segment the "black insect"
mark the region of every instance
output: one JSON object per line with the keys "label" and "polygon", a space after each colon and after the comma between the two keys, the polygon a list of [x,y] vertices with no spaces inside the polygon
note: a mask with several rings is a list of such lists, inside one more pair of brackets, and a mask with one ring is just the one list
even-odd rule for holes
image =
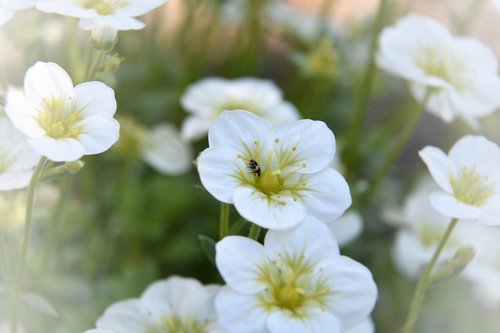
{"label": "black insect", "polygon": [[248,167],[254,175],[260,176],[261,174],[261,169],[259,165],[255,160],[251,159],[250,160],[248,164]]}

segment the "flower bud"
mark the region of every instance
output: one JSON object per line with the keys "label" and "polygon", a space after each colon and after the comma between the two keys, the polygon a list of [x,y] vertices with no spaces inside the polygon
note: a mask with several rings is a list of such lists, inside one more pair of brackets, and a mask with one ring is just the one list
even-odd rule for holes
{"label": "flower bud", "polygon": [[91,44],[96,50],[100,50],[105,52],[109,52],[113,49],[116,44],[117,40],[117,30],[113,27],[109,25],[105,24],[99,24],[92,28],[91,33]]}

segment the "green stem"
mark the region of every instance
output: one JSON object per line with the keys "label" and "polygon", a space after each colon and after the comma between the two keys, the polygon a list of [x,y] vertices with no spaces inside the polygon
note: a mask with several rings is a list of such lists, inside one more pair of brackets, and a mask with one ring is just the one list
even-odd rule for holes
{"label": "green stem", "polygon": [[425,111],[427,104],[431,94],[428,90],[421,104],[416,103],[417,110],[413,110],[413,111],[405,126],[398,135],[397,140],[395,144],[388,154],[378,170],[377,171],[368,191],[365,197],[365,202],[371,199],[376,192],[382,181],[388,173],[397,158],[407,143],[414,131],[422,115]]}
{"label": "green stem", "polygon": [[0,230],[1,231],[0,238],[0,269],[1,269],[0,273],[6,285],[10,284],[11,281],[13,277],[12,276],[12,272],[10,271],[10,267],[7,253],[7,249],[5,245],[4,230]]}
{"label": "green stem", "polygon": [[103,51],[97,50],[96,49],[96,54],[94,58],[93,56],[93,61],[89,61],[89,65],[86,72],[85,77],[85,81],[90,81],[95,78],[94,77],[97,72],[98,69],[105,54]]}
{"label": "green stem", "polygon": [[388,7],[389,0],[380,0],[378,11],[375,21],[373,32],[371,37],[369,57],[364,74],[361,79],[357,94],[356,103],[354,107],[352,121],[346,137],[346,156],[348,165],[352,165],[353,160],[357,159],[359,136],[363,126],[368,106],[376,70],[375,59],[378,48],[378,37],[383,25]]}
{"label": "green stem", "polygon": [[432,276],[432,272],[438,260],[440,255],[448,240],[452,232],[458,221],[455,217],[449,224],[441,240],[436,249],[430,262],[424,271],[418,282],[411,304],[409,313],[405,324],[402,333],[412,333],[421,308],[423,302],[425,297],[425,293],[431,281]]}
{"label": "green stem", "polygon": [[219,236],[222,240],[225,236],[229,235],[229,223],[230,225],[229,216],[230,208],[229,204],[223,203],[221,201],[220,214],[220,225]]}
{"label": "green stem", "polygon": [[258,225],[254,224],[252,224],[248,235],[249,238],[257,241],[259,237],[261,229]]}

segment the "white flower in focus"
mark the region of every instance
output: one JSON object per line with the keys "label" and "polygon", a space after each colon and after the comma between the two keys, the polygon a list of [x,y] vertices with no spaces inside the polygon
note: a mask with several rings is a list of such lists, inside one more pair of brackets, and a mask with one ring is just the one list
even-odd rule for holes
{"label": "white flower in focus", "polygon": [[172,124],[162,124],[156,126],[144,133],[141,142],[140,153],[143,159],[152,167],[159,172],[171,175],[176,175],[186,173],[191,169],[193,159],[192,152],[190,145],[181,139],[177,130]]}
{"label": "white flower in focus", "polygon": [[35,167],[40,159],[40,155],[33,150],[28,143],[26,137],[17,131],[7,117],[0,115],[0,191],[4,191],[23,188],[28,186]]}
{"label": "white flower in focus", "polygon": [[[429,198],[429,194],[435,190],[436,186],[430,178],[424,178],[408,196],[405,200],[402,208],[397,209],[395,208],[385,210],[385,217],[391,224],[395,224],[401,228],[397,231],[393,251],[393,256],[396,266],[402,273],[408,277],[418,277],[422,270],[430,261],[450,222],[451,219],[439,213],[430,205]],[[451,259],[459,248],[464,245],[469,245],[468,240],[463,237],[466,233],[464,223],[458,223],[443,250],[438,260],[436,267],[438,268],[444,263]]]}
{"label": "white flower in focus", "polygon": [[117,30],[138,30],[144,28],[146,24],[134,18],[143,15],[152,10],[164,4],[167,0],[38,0],[36,7],[41,11],[73,17],[80,18],[80,27],[85,30],[91,30],[94,26],[104,24],[114,27]]}
{"label": "white flower in focus", "polygon": [[116,110],[116,102],[113,90],[102,83],[95,81],[82,83],[74,87],[71,79],[65,71],[55,63],[48,63],[38,62],[27,70],[24,81],[24,92],[16,89],[9,89],[7,96],[6,113],[13,123],[15,127],[28,137],[28,143],[40,154],[56,162],[77,160],[84,155],[97,154],[106,151],[111,145],[117,141],[119,133],[119,124],[113,117]]}
{"label": "white flower in focus", "polygon": [[138,333],[161,332],[185,332],[208,333],[222,333],[219,327],[214,307],[214,298],[221,287],[214,285],[204,286],[194,279],[173,276],[167,279],[155,282],[148,287],[139,299],[129,299],[112,304],[97,321],[95,330],[90,330],[85,333]]}
{"label": "white flower in focus", "polygon": [[181,99],[181,103],[184,109],[191,114],[184,122],[181,129],[181,136],[187,140],[195,140],[201,138],[207,133],[209,128],[217,119],[222,111],[239,109],[248,111],[262,117],[272,125],[279,125],[297,121],[300,117],[298,111],[292,104],[283,100],[282,92],[272,81],[252,78],[244,78],[233,80],[229,80],[218,78],[207,78],[190,85]]}
{"label": "white flower in focus", "polygon": [[35,4],[36,0],[0,0],[0,26],[8,22],[14,15],[16,11],[21,10],[27,9],[33,7]]}
{"label": "white flower in focus", "polygon": [[340,255],[337,243],[325,224],[310,217],[296,228],[285,230],[271,230],[266,234],[264,245],[250,239],[239,236],[227,236],[216,244],[216,263],[219,271],[227,284],[217,296],[215,304],[219,317],[219,322],[228,333],[239,332],[279,333],[283,332],[336,333],[344,333],[365,321],[375,305],[377,290],[371,274],[366,267],[347,257]]}
{"label": "white flower in focus", "polygon": [[428,17],[411,14],[401,19],[395,26],[386,28],[382,31],[379,42],[380,46],[377,61],[379,67],[392,74],[410,81],[412,94],[418,101],[422,102],[427,92],[431,94],[426,106],[430,112],[441,118],[446,122],[450,122],[457,117],[461,117],[474,127],[478,126],[478,118],[486,116],[494,112],[500,105],[500,79],[497,74],[498,68],[498,62],[494,53],[484,45],[472,38],[452,36],[444,25]]}
{"label": "white flower in focus", "polygon": [[324,221],[331,221],[339,217],[352,204],[348,185],[343,177],[335,170],[329,167],[335,152],[335,136],[322,121],[302,120],[298,121],[274,130],[261,118],[249,112],[238,110],[234,111],[224,111],[209,131],[209,147],[200,154],[197,163],[201,181],[205,188],[219,201],[234,204],[240,215],[246,219],[262,227],[272,229],[283,229],[298,225],[308,214]]}
{"label": "white flower in focus", "polygon": [[496,143],[492,142],[481,136],[465,136],[455,143],[448,155],[438,148],[430,146],[425,147],[418,153],[428,167],[430,173],[441,189],[432,193],[429,198],[433,207],[443,215],[454,218],[470,220],[477,220],[478,223],[486,225],[500,225],[500,148]]}
{"label": "white flower in focus", "polygon": [[337,241],[340,247],[348,244],[355,240],[362,233],[363,227],[363,221],[361,216],[358,212],[354,211],[349,211],[344,214],[340,217],[334,221],[328,224],[330,229]]}

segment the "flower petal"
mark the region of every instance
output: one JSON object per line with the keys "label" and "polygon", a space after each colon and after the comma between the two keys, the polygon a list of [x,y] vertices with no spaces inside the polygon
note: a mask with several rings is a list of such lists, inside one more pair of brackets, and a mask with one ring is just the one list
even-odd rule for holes
{"label": "flower petal", "polygon": [[289,333],[343,333],[342,324],[335,316],[330,313],[321,311],[317,309],[308,310],[307,318],[298,317],[294,316],[288,312],[282,311],[275,311],[270,314],[266,323],[270,333],[280,333],[284,332]]}
{"label": "flower petal", "polygon": [[239,236],[227,236],[216,244],[216,264],[219,271],[226,283],[239,293],[250,294],[258,293],[265,289],[265,285],[259,282],[259,266],[267,261],[263,246],[254,240]]}
{"label": "flower petal", "polygon": [[284,195],[272,195],[270,196],[255,189],[247,187],[240,187],[234,193],[234,201],[235,207],[240,215],[246,219],[262,227],[270,229],[284,229],[292,227],[296,225],[303,220],[307,212],[305,206],[300,200]]}
{"label": "flower petal", "polygon": [[137,299],[132,299],[115,303],[108,308],[103,316],[97,321],[96,326],[99,329],[110,330],[114,332],[127,333],[133,333],[144,332],[146,328],[151,327],[152,323],[148,321]]}
{"label": "flower petal", "polygon": [[38,115],[37,110],[30,105],[23,92],[18,89],[11,88],[8,92],[7,97],[7,103],[5,107],[5,112],[16,128],[25,135],[32,138],[41,137],[45,135],[45,131],[40,127],[36,119]]}
{"label": "flower petal", "polygon": [[188,116],[184,121],[181,127],[181,138],[188,141],[194,141],[200,139],[207,134],[210,127],[215,120],[208,118],[199,117],[195,116]]}
{"label": "flower petal", "polygon": [[84,155],[98,154],[103,152],[110,148],[118,139],[119,135],[119,123],[114,118],[94,115],[96,116],[91,116],[85,119],[80,123],[82,127],[82,134],[78,135],[78,140],[84,148]]}
{"label": "flower petal", "polygon": [[437,211],[446,216],[454,218],[463,219],[478,219],[481,215],[481,210],[477,207],[471,205],[465,204],[457,200],[454,196],[444,192],[440,191],[434,191],[429,195],[429,199],[431,204]]}
{"label": "flower petal", "polygon": [[52,138],[48,137],[44,137],[40,138],[27,140],[33,148],[36,151],[40,154],[55,162],[59,162],[74,161],[80,159],[84,154],[84,148],[80,142],[74,139],[69,138],[65,139],[60,139],[56,140]]}
{"label": "flower petal", "polygon": [[354,211],[351,211],[346,213],[342,216],[336,220],[328,224],[331,231],[334,235],[339,244],[339,246],[343,246],[351,242],[358,237],[361,233],[363,229],[363,222],[362,218],[360,214]]}
{"label": "flower petal", "polygon": [[115,96],[113,89],[98,81],[90,81],[92,82],[87,82],[77,85],[74,89],[74,104],[80,111],[81,109],[86,118],[94,115],[111,116],[115,114],[117,106]]}
{"label": "flower petal", "polygon": [[443,151],[438,148],[430,146],[428,146],[419,151],[419,155],[427,166],[431,175],[438,185],[446,191],[450,193],[454,193],[452,187],[450,183],[450,177],[456,175],[456,171],[454,166],[448,157]]}
{"label": "flower petal", "polygon": [[0,173],[0,191],[8,191],[17,189],[21,189],[27,187],[30,181],[33,174],[33,170],[28,170],[30,171],[8,172]]}

